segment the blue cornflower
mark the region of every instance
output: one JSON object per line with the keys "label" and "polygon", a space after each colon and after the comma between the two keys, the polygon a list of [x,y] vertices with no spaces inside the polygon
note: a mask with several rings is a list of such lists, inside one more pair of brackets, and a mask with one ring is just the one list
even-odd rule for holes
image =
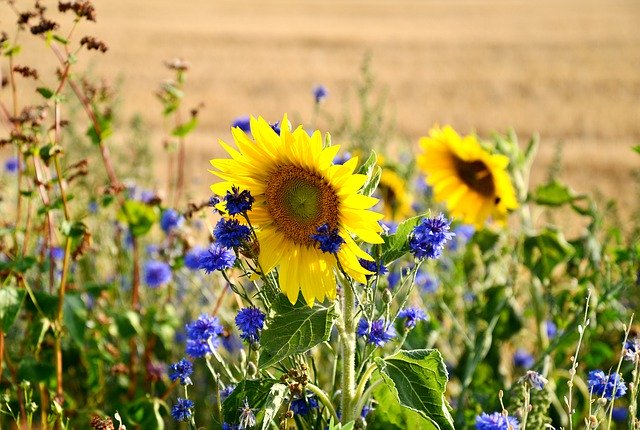
{"label": "blue cornflower", "polygon": [[535,364],[535,360],[531,354],[524,349],[520,348],[516,350],[513,356],[513,362],[514,366],[519,367],[526,369],[530,369]]}
{"label": "blue cornflower", "polygon": [[393,221],[382,221],[379,223],[383,226],[384,234],[389,235],[395,234],[397,231],[398,223],[397,223]]}
{"label": "blue cornflower", "polygon": [[345,243],[344,239],[339,235],[339,230],[337,227],[332,230],[331,231],[329,225],[326,223],[317,228],[317,233],[309,236],[316,241],[323,253],[329,253],[334,254],[338,252],[341,246],[341,245]]}
{"label": "blue cornflower", "polygon": [[52,247],[50,250],[50,254],[53,259],[59,261],[63,259],[64,257],[65,252],[63,248],[59,247]]}
{"label": "blue cornflower", "polygon": [[366,417],[372,409],[369,405],[364,405],[361,411],[361,413],[360,415],[363,419],[366,418]]}
{"label": "blue cornflower", "polygon": [[146,262],[144,269],[144,278],[145,282],[148,286],[152,288],[156,288],[165,284],[171,281],[172,277],[172,273],[171,268],[167,263],[160,261],[154,260],[150,260]]}
{"label": "blue cornflower", "polygon": [[291,411],[298,415],[304,416],[308,414],[312,409],[317,409],[319,406],[317,399],[312,395],[308,395],[305,397],[297,397],[292,400],[290,406]]}
{"label": "blue cornflower", "polygon": [[17,172],[20,167],[19,159],[16,157],[9,157],[5,162],[5,171],[12,174]]}
{"label": "blue cornflower", "polygon": [[208,250],[201,255],[200,260],[200,268],[209,274],[217,270],[223,270],[232,267],[235,262],[236,257],[232,250],[216,244],[212,244]]}
{"label": "blue cornflower", "polygon": [[88,204],[88,209],[90,213],[95,214],[97,213],[99,208],[99,204],[94,200],[90,200]]}
{"label": "blue cornflower", "polygon": [[381,347],[386,343],[397,336],[395,328],[391,325],[387,325],[383,318],[372,322],[370,326],[369,323],[365,318],[361,318],[358,325],[356,333],[360,337],[365,337],[366,342]]}
{"label": "blue cornflower", "polygon": [[231,384],[227,385],[224,389],[220,390],[219,394],[220,396],[220,403],[224,402],[233,392],[235,388],[235,385]]}
{"label": "blue cornflower", "polygon": [[217,243],[226,248],[233,248],[241,246],[245,242],[249,240],[251,232],[250,228],[246,225],[240,224],[238,220],[234,219],[227,219],[223,218],[218,221],[213,231],[213,233]]}
{"label": "blue cornflower", "polygon": [[186,421],[190,419],[192,415],[191,407],[192,409],[194,405],[192,400],[182,398],[178,398],[177,403],[173,405],[171,412],[172,417],[177,421]]}
{"label": "blue cornflower", "polygon": [[215,196],[211,196],[208,203],[208,206],[213,208],[214,207],[218,204],[219,204],[221,200],[220,199],[219,197],[214,195]]}
{"label": "blue cornflower", "polygon": [[187,354],[195,358],[200,358],[211,352],[211,347],[216,347],[220,341],[218,337],[222,334],[223,329],[217,317],[213,317],[206,314],[201,314],[198,319],[189,323],[185,326],[187,338],[186,347],[185,349]]}
{"label": "blue cornflower", "polygon": [[243,132],[247,133],[251,131],[250,126],[250,117],[245,115],[246,116],[240,116],[235,118],[232,122],[231,127],[239,127]]}
{"label": "blue cornflower", "polygon": [[640,337],[635,337],[635,338],[627,340],[624,345],[623,351],[624,361],[630,361],[634,362],[640,358]]}
{"label": "blue cornflower", "polygon": [[518,420],[514,417],[509,416],[507,417],[498,412],[495,412],[490,415],[484,413],[476,417],[476,430],[519,430],[519,424]]}
{"label": "blue cornflower", "polygon": [[162,216],[161,215],[160,225],[165,234],[169,234],[173,230],[181,226],[184,222],[184,217],[180,213],[173,209],[170,208],[163,211]]}
{"label": "blue cornflower", "polygon": [[241,338],[253,344],[259,340],[259,332],[263,329],[266,316],[261,310],[255,307],[248,307],[240,310],[234,319],[237,326],[241,331]]}
{"label": "blue cornflower", "polygon": [[627,389],[621,375],[616,372],[607,375],[601,370],[594,370],[589,372],[587,380],[588,380],[588,385],[592,393],[600,397],[611,400],[621,397],[626,393]]}
{"label": "blue cornflower", "polygon": [[240,191],[240,188],[233,185],[231,191],[227,191],[225,198],[226,205],[226,209],[229,215],[241,214],[251,210],[253,202],[255,200],[251,194],[248,190],[244,190]]}
{"label": "blue cornflower", "polygon": [[435,259],[440,256],[447,241],[454,237],[455,233],[449,232],[450,225],[450,221],[445,218],[443,214],[439,214],[436,218],[423,218],[417,226],[413,230],[410,236],[409,243],[410,251],[417,258],[426,258]]}
{"label": "blue cornflower", "polygon": [[195,271],[200,269],[200,259],[207,251],[206,249],[200,246],[195,246],[185,253],[184,260],[184,265],[189,269]]}
{"label": "blue cornflower", "polygon": [[281,131],[281,126],[279,121],[277,121],[273,123],[270,123],[270,126],[275,133],[279,135],[280,135]]}
{"label": "blue cornflower", "polygon": [[193,372],[193,367],[192,362],[184,358],[179,361],[169,366],[169,377],[171,381],[176,381],[174,380],[180,379],[180,383],[183,385],[191,385],[192,383],[190,377]]}
{"label": "blue cornflower", "polygon": [[313,88],[313,92],[314,98],[316,103],[319,103],[323,101],[328,95],[328,91],[326,87],[322,85],[318,85]]}
{"label": "blue cornflower", "polygon": [[528,384],[532,387],[537,390],[542,390],[547,383],[549,383],[547,379],[537,372],[528,370],[525,375],[520,379]]}
{"label": "blue cornflower", "polygon": [[383,275],[387,273],[388,269],[381,263],[376,263],[375,261],[371,261],[360,258],[359,261],[362,267],[374,273],[371,275],[366,275],[367,280],[372,276],[379,275]]}
{"label": "blue cornflower", "polygon": [[341,165],[345,163],[350,159],[352,158],[352,154],[347,151],[344,152],[336,155],[333,160],[333,164],[339,165],[337,164]]}
{"label": "blue cornflower", "polygon": [[557,325],[551,320],[546,320],[545,323],[546,330],[547,336],[550,339],[554,338],[557,334]]}
{"label": "blue cornflower", "polygon": [[401,318],[405,318],[406,320],[404,324],[405,328],[410,329],[414,328],[418,321],[422,320],[426,321],[428,318],[424,311],[419,308],[411,307],[403,310],[397,315]]}
{"label": "blue cornflower", "polygon": [[629,411],[627,407],[614,407],[612,411],[612,417],[613,421],[621,423],[623,423],[627,421]]}
{"label": "blue cornflower", "polygon": [[389,288],[392,289],[397,285],[401,278],[401,273],[398,271],[391,271],[387,277],[388,283]]}
{"label": "blue cornflower", "polygon": [[439,284],[437,278],[433,275],[428,272],[423,270],[419,270],[415,278],[415,285],[419,287],[423,292],[428,293],[434,293],[438,290]]}

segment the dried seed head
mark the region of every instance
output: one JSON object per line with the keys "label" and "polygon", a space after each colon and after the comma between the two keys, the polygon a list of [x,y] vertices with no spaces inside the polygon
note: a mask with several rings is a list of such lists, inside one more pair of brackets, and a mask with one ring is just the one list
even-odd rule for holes
{"label": "dried seed head", "polygon": [[108,46],[103,42],[91,36],[84,36],[80,42],[81,46],[85,46],[89,50],[97,50],[104,53],[108,50]]}
{"label": "dried seed head", "polygon": [[13,71],[14,71],[19,74],[26,78],[30,77],[36,80],[39,78],[38,71],[28,66],[21,66],[17,65],[13,67]]}
{"label": "dried seed head", "polygon": [[37,35],[42,34],[56,29],[60,26],[55,22],[44,18],[36,25],[31,27],[30,30],[33,35]]}
{"label": "dried seed head", "polygon": [[86,18],[87,20],[95,22],[96,20],[96,15],[94,6],[87,0],[82,1],[59,2],[58,7],[59,11],[64,13],[70,10],[74,12],[78,18]]}
{"label": "dried seed head", "polygon": [[103,419],[97,416],[93,416],[90,422],[90,424],[92,429],[97,430],[114,430],[114,425],[110,417],[105,418]]}
{"label": "dried seed head", "polygon": [[185,71],[189,70],[190,66],[190,63],[183,59],[179,58],[176,58],[169,61],[164,62],[165,66],[171,70],[180,71]]}

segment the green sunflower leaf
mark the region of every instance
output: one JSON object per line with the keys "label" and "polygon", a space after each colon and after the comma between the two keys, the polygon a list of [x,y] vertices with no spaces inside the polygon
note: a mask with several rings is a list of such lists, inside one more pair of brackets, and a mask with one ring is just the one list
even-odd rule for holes
{"label": "green sunflower leaf", "polygon": [[141,202],[133,200],[126,200],[122,206],[121,212],[118,215],[118,219],[128,224],[132,234],[137,237],[145,235],[159,218],[159,213],[156,207],[149,206]]}
{"label": "green sunflower leaf", "polygon": [[419,414],[433,424],[433,428],[444,430],[454,430],[453,419],[449,411],[449,406],[444,396],[448,380],[448,376],[443,359],[439,351],[432,349],[418,349],[420,350],[401,351],[383,359],[377,357],[375,361],[386,385],[399,401],[400,405]]}
{"label": "green sunflower leaf", "polygon": [[536,276],[540,279],[548,279],[552,272],[558,265],[567,260],[575,253],[575,249],[567,242],[561,232],[551,229],[547,229],[540,234],[526,237],[524,241],[524,263],[531,271]]}
{"label": "green sunflower leaf", "polygon": [[276,313],[268,322],[267,328],[260,335],[261,354],[259,360],[259,367],[264,368],[274,364],[289,356],[306,352],[316,345],[329,339],[330,334],[335,314],[333,307],[326,307],[317,304],[312,307],[307,306],[301,299],[293,306],[285,296],[281,295],[272,305]]}
{"label": "green sunflower leaf", "polygon": [[406,254],[409,250],[409,237],[414,228],[417,226],[424,215],[420,215],[408,219],[399,224],[395,233],[387,236],[383,236],[384,243],[380,245],[380,251],[378,255],[381,255],[381,261],[385,264],[392,262]]}
{"label": "green sunflower leaf", "polygon": [[573,191],[568,187],[555,180],[543,185],[542,185],[537,188],[532,196],[532,198],[537,204],[555,207],[564,205],[564,204],[573,202],[576,198]]}
{"label": "green sunflower leaf", "polygon": [[231,424],[238,424],[241,410],[244,406],[245,399],[248,405],[256,414],[265,407],[268,403],[273,386],[281,385],[278,380],[270,379],[261,379],[259,380],[245,380],[240,382],[222,404],[222,417],[224,422]]}

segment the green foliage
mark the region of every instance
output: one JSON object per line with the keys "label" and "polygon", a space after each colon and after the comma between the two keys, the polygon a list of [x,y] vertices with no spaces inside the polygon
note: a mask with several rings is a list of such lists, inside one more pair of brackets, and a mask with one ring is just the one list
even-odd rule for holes
{"label": "green foliage", "polygon": [[8,331],[15,321],[24,300],[26,294],[25,290],[18,290],[16,287],[8,286],[0,289],[0,326],[4,332]]}
{"label": "green foliage", "polygon": [[524,241],[524,263],[532,272],[536,276],[540,279],[545,279],[550,277],[554,269],[560,264],[568,260],[575,251],[571,245],[567,242],[561,232],[553,229],[546,229],[538,234],[526,237]]}
{"label": "green foliage", "polygon": [[146,235],[155,223],[159,220],[160,214],[157,207],[150,206],[142,202],[132,200],[128,200],[124,202],[118,217],[120,220],[127,223],[133,236],[137,237]]}

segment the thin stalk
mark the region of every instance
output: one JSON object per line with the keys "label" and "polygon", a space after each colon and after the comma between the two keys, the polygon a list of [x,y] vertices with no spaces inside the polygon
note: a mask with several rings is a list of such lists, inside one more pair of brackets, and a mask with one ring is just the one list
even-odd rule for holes
{"label": "thin stalk", "polygon": [[[139,286],[140,282],[139,261],[139,244],[136,237],[132,235],[133,255],[132,293],[131,300],[131,307],[134,312],[139,313],[140,308],[139,301]],[[130,355],[129,366],[129,382],[128,395],[131,399],[135,394],[137,382],[137,375],[136,371],[137,359],[137,345],[135,337],[132,337],[129,342]]]}
{"label": "thin stalk", "polygon": [[588,312],[591,294],[591,290],[589,290],[586,302],[584,315],[583,324],[578,326],[579,338],[575,354],[572,358],[572,366],[569,372],[571,377],[567,383],[569,390],[568,396],[564,398],[567,406],[567,410],[569,425],[569,430],[573,430],[573,419],[572,394],[575,374],[578,366],[578,362],[577,360],[584,334],[584,330],[589,324]]}
{"label": "thin stalk", "polygon": [[326,392],[317,386],[311,383],[307,383],[306,387],[309,391],[313,392],[316,396],[328,410],[335,422],[339,421],[337,414],[333,405],[327,395]]}
{"label": "thin stalk", "polygon": [[[361,378],[357,387],[355,391],[355,395],[354,399],[357,400],[361,399],[367,383],[370,378],[375,370],[377,369],[377,365],[375,363],[371,363],[367,368]],[[356,410],[355,412],[357,413],[360,411]]]}
{"label": "thin stalk", "polygon": [[342,395],[341,403],[342,417],[342,423],[345,424],[354,420],[354,406],[353,404],[355,392],[355,346],[356,342],[355,331],[355,313],[356,307],[355,300],[355,296],[352,285],[348,285],[343,288],[342,317],[343,332],[341,338],[342,360],[342,381],[341,385]]}

